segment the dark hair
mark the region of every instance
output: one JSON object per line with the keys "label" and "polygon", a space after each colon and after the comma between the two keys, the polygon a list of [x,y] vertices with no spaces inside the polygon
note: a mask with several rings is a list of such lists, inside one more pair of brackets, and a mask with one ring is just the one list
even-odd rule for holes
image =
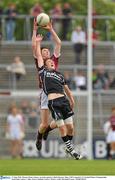
{"label": "dark hair", "polygon": [[115,109],[115,107],[112,107],[112,111],[114,111]]}
{"label": "dark hair", "polygon": [[44,46],[45,47],[41,47],[41,51],[44,49],[48,49],[49,51],[49,48]]}
{"label": "dark hair", "polygon": [[18,109],[16,105],[14,105],[10,107],[8,111],[10,112],[8,113],[11,113],[13,109]]}
{"label": "dark hair", "polygon": [[53,60],[50,58],[48,58],[44,60],[44,65],[46,66],[47,59],[48,60]]}

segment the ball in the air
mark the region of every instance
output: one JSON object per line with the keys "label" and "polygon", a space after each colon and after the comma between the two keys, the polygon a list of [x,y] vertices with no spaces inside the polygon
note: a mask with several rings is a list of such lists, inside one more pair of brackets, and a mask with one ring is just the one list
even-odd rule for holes
{"label": "ball in the air", "polygon": [[50,19],[48,15],[44,13],[40,13],[37,17],[37,22],[38,26],[46,26],[50,21]]}

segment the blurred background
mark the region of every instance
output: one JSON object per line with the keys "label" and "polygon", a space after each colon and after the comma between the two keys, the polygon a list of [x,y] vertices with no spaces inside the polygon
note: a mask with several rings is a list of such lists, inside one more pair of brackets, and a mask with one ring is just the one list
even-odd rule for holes
{"label": "blurred background", "polygon": [[[88,96],[87,89],[87,72],[88,68],[87,49],[87,24],[88,20],[87,15],[87,9],[88,5],[86,0],[50,0],[50,4],[48,0],[6,0],[4,1],[0,0],[0,158],[7,158],[11,157],[10,148],[10,141],[7,135],[7,120],[10,109],[14,106],[16,106],[23,120],[23,124],[24,134],[20,142],[21,153],[22,157],[63,158],[66,156],[63,150],[63,144],[60,138],[56,139],[59,135],[57,130],[52,131],[49,136],[47,142],[43,142],[43,148],[41,152],[37,152],[35,145],[36,134],[40,121],[39,94],[40,93],[37,81],[37,75],[32,54],[31,41],[33,21],[33,18],[42,12],[49,14],[53,22],[53,26],[62,41],[62,46],[59,70],[64,73],[64,74],[68,84],[74,95],[76,104],[75,109],[75,136],[74,140],[75,144],[79,144],[79,148],[83,155],[87,158],[87,113],[87,100]],[[104,158],[110,158],[108,154],[106,136],[107,132],[104,129],[105,122],[108,121],[111,116],[111,110],[115,105],[115,0],[93,0],[92,21],[92,29],[93,27],[92,37],[93,47],[92,45],[93,63],[92,77],[93,99],[93,142],[92,146],[93,152],[93,158],[103,159]],[[50,33],[40,29],[44,36],[43,44],[53,50],[52,38]]]}

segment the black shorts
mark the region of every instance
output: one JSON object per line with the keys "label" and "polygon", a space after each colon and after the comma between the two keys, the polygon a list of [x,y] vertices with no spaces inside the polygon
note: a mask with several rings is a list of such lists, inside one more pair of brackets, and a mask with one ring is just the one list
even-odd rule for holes
{"label": "black shorts", "polygon": [[62,119],[64,120],[72,116],[74,113],[71,108],[70,105],[69,100],[65,97],[67,96],[62,96],[64,97],[57,98],[53,100],[49,100],[48,102],[48,106],[51,112],[52,116],[54,120],[58,120]]}

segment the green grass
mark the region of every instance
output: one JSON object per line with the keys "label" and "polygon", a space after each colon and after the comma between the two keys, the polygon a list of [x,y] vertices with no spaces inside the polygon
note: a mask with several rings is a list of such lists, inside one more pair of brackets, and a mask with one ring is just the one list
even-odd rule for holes
{"label": "green grass", "polygon": [[6,160],[2,159],[1,161],[0,159],[0,175],[42,175],[115,175],[115,161],[99,160],[90,160],[92,161],[84,160],[78,160],[80,161],[65,159],[67,160],[63,160],[49,159],[50,160],[44,159],[33,159],[15,160]]}

